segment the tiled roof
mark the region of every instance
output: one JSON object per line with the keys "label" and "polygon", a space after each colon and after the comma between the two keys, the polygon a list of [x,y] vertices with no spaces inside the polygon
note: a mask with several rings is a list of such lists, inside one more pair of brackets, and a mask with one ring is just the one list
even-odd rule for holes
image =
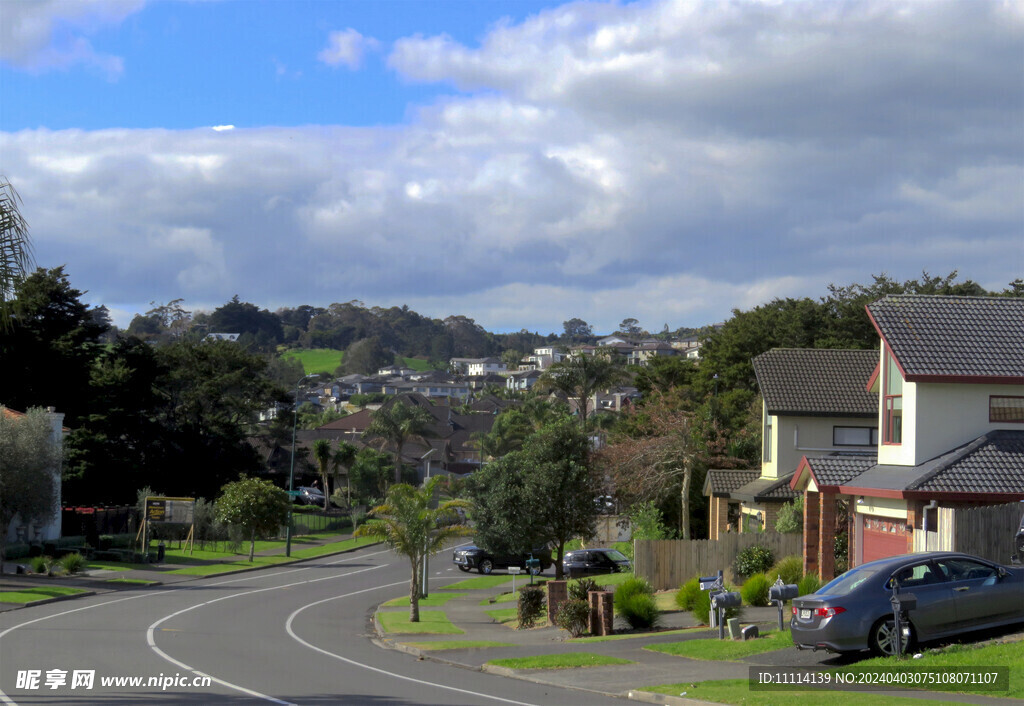
{"label": "tiled roof", "polygon": [[752,362],[769,414],[780,415],[870,417],[877,415],[877,395],[866,391],[866,385],[878,362],[878,351],[869,350],[795,349],[772,349],[754,358]]}
{"label": "tiled roof", "polygon": [[811,458],[806,459],[813,475],[819,487],[839,486],[844,485],[876,464],[878,458],[873,454],[856,454],[840,453],[823,457]]}
{"label": "tiled roof", "polygon": [[704,494],[717,497],[729,497],[730,493],[759,477],[761,471],[755,470],[711,469],[707,471],[704,488]]}
{"label": "tiled roof", "polygon": [[766,478],[758,478],[737,489],[731,493],[731,497],[750,502],[773,501],[787,501],[801,494],[801,493],[790,488],[790,482],[793,475],[792,473],[776,479]]}
{"label": "tiled roof", "polygon": [[908,295],[891,295],[867,306],[880,334],[892,349],[893,353],[910,381],[919,376],[970,376],[1024,378],[1024,299],[1009,297],[975,297]]}
{"label": "tiled roof", "polygon": [[1019,493],[1024,498],[1024,431],[995,430],[942,457],[938,466],[908,486],[907,490],[940,492]]}

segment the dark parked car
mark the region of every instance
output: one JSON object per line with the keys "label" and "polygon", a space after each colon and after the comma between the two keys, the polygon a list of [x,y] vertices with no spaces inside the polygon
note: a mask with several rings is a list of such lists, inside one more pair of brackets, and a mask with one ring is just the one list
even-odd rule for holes
{"label": "dark parked car", "polygon": [[824,649],[835,652],[859,651],[865,649],[888,655],[896,652],[897,640],[890,601],[894,580],[900,593],[911,593],[917,598],[917,607],[909,612],[910,631],[902,637],[904,650],[915,641],[926,641],[981,629],[1024,622],[1024,569],[1007,567],[970,555],[945,552],[930,552],[892,557],[867,563],[843,574],[811,594],[792,599],[791,629],[794,642],[800,649]]}
{"label": "dark parked car", "polygon": [[[459,569],[465,572],[475,569],[482,574],[489,574],[495,570],[506,570],[511,566],[518,566],[525,572],[528,567],[527,561],[531,555],[504,555],[494,554],[476,546],[471,545],[455,548],[453,555],[453,561]],[[550,551],[546,549],[535,549],[531,557],[539,560],[539,564],[529,571],[535,575],[540,573],[550,567],[553,563]]]}
{"label": "dark parked car", "polygon": [[298,494],[295,498],[295,501],[306,505],[315,505],[323,507],[325,498],[324,494],[319,488],[309,487],[296,487]]}
{"label": "dark parked car", "polygon": [[1016,553],[1013,557],[1014,562],[1024,562],[1024,516],[1022,516],[1020,526],[1015,536],[1014,545]]}
{"label": "dark parked car", "polygon": [[570,578],[592,575],[620,572],[627,572],[631,570],[631,564],[629,559],[616,549],[602,548],[578,550],[566,552],[563,558],[563,571]]}

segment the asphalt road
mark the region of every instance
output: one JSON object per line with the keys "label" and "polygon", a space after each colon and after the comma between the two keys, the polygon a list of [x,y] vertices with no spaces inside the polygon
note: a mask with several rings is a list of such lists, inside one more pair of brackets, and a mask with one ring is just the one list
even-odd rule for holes
{"label": "asphalt road", "polygon": [[[135,591],[127,591],[0,613],[0,702],[10,704],[332,704],[373,705],[452,704],[621,705],[623,701],[590,692],[552,687],[441,664],[378,647],[371,641],[373,609],[382,601],[408,593],[409,563],[378,546],[352,553],[281,568]],[[434,588],[466,578],[446,565],[431,583]],[[93,674],[92,689],[75,682],[75,670]],[[104,679],[142,677],[141,685],[102,683]],[[168,686],[148,685],[153,676]],[[192,682],[209,676],[209,684]]]}

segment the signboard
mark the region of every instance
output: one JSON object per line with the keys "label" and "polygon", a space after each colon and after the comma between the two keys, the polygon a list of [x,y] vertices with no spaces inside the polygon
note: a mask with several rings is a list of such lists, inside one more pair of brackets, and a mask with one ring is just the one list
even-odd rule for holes
{"label": "signboard", "polygon": [[190,498],[146,497],[146,521],[157,523],[168,523],[193,524],[193,520],[195,500]]}
{"label": "signboard", "polygon": [[521,571],[521,567],[515,566],[509,566],[507,571],[511,575],[516,575],[520,573]]}

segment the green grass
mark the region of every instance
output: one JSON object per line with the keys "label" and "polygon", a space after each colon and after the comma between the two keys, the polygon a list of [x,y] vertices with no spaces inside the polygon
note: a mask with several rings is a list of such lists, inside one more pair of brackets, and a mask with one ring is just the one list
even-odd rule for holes
{"label": "green grass", "polygon": [[420,372],[430,370],[430,366],[429,361],[423,359],[403,357],[403,364],[407,367]]}
{"label": "green grass", "polygon": [[582,643],[591,643],[613,641],[643,638],[650,638],[654,636],[658,636],[680,634],[686,634],[695,631],[706,631],[707,627],[692,627],[666,631],[624,634],[619,634],[603,636],[593,636],[574,638],[571,640],[573,644]]}
{"label": "green grass", "polygon": [[84,568],[88,571],[95,570],[122,571],[150,568],[148,564],[139,564],[108,561],[89,561]]}
{"label": "green grass", "polygon": [[107,583],[125,584],[142,585],[156,585],[161,582],[155,581],[151,581],[140,579],[118,578],[113,579],[107,579]]}
{"label": "green grass", "polygon": [[501,608],[503,609],[498,609],[483,611],[489,616],[497,622],[501,623],[505,623],[518,620],[518,612],[517,608]]}
{"label": "green grass", "polygon": [[299,349],[286,352],[280,357],[288,359],[297,359],[302,363],[305,374],[309,374],[321,372],[331,374],[340,366],[344,354],[342,350],[320,348],[318,349]]}
{"label": "green grass", "polygon": [[781,632],[775,631],[764,635],[756,639],[742,641],[711,639],[699,639],[645,646],[644,649],[675,656],[707,660],[736,660],[753,655],[793,647],[792,639],[788,631]]}
{"label": "green grass", "polygon": [[635,577],[632,572],[622,572],[618,573],[592,576],[597,584],[606,588],[614,588],[631,579]]}
{"label": "green grass", "polygon": [[[166,573],[173,574],[207,576],[241,569],[262,566],[270,566],[287,563],[295,560],[319,557],[372,544],[378,541],[372,538],[360,537],[306,548],[298,550],[293,550],[291,559],[282,554],[254,557],[254,561],[250,563],[247,559],[203,564],[172,570]],[[211,555],[219,558],[227,556],[236,558],[238,554],[203,552],[204,555]]]}
{"label": "green grass", "polygon": [[401,612],[377,612],[377,618],[385,632],[393,634],[461,634],[465,632],[453,624],[442,611],[420,611],[420,621],[415,623],[410,622],[407,613]]}
{"label": "green grass", "polygon": [[88,592],[82,589],[66,587],[55,586],[51,587],[41,587],[27,588],[14,591],[0,591],[0,602],[21,604],[51,598],[81,594]]}
{"label": "green grass", "polygon": [[[420,607],[435,607],[442,606],[453,599],[467,595],[466,593],[434,593],[425,598],[421,598],[418,603]],[[411,600],[407,597],[403,597],[384,602],[383,607],[403,607],[408,608]]]}
{"label": "green grass", "polygon": [[860,706],[867,702],[875,706],[920,706],[930,702],[912,698],[886,697],[880,695],[830,690],[825,695],[820,691],[798,691],[772,692],[750,691],[748,679],[687,682],[645,687],[639,690],[679,697],[685,693],[686,698],[720,703],[765,706],[788,706],[792,704],[799,706],[818,706],[827,702],[829,706]]}
{"label": "green grass", "polygon": [[[480,601],[479,605],[484,606],[494,604],[500,604],[513,602],[517,602],[519,597],[519,589],[521,586],[517,583],[515,592],[509,591]],[[542,580],[538,581],[535,577],[535,585],[541,585],[547,580]],[[524,585],[529,585],[527,581]]]}
{"label": "green grass", "polygon": [[468,590],[492,588],[512,581],[512,576],[506,575],[487,575],[461,581],[454,584],[446,585],[444,589],[451,590]]}
{"label": "green grass", "polygon": [[459,649],[470,649],[514,646],[514,643],[509,643],[493,641],[475,640],[444,640],[446,641],[424,642],[410,642],[402,644],[422,650],[429,651],[433,651]]}
{"label": "green grass", "polygon": [[617,665],[634,664],[630,660],[604,655],[580,652],[572,652],[572,653],[492,660],[486,664],[513,669],[557,669]]}

